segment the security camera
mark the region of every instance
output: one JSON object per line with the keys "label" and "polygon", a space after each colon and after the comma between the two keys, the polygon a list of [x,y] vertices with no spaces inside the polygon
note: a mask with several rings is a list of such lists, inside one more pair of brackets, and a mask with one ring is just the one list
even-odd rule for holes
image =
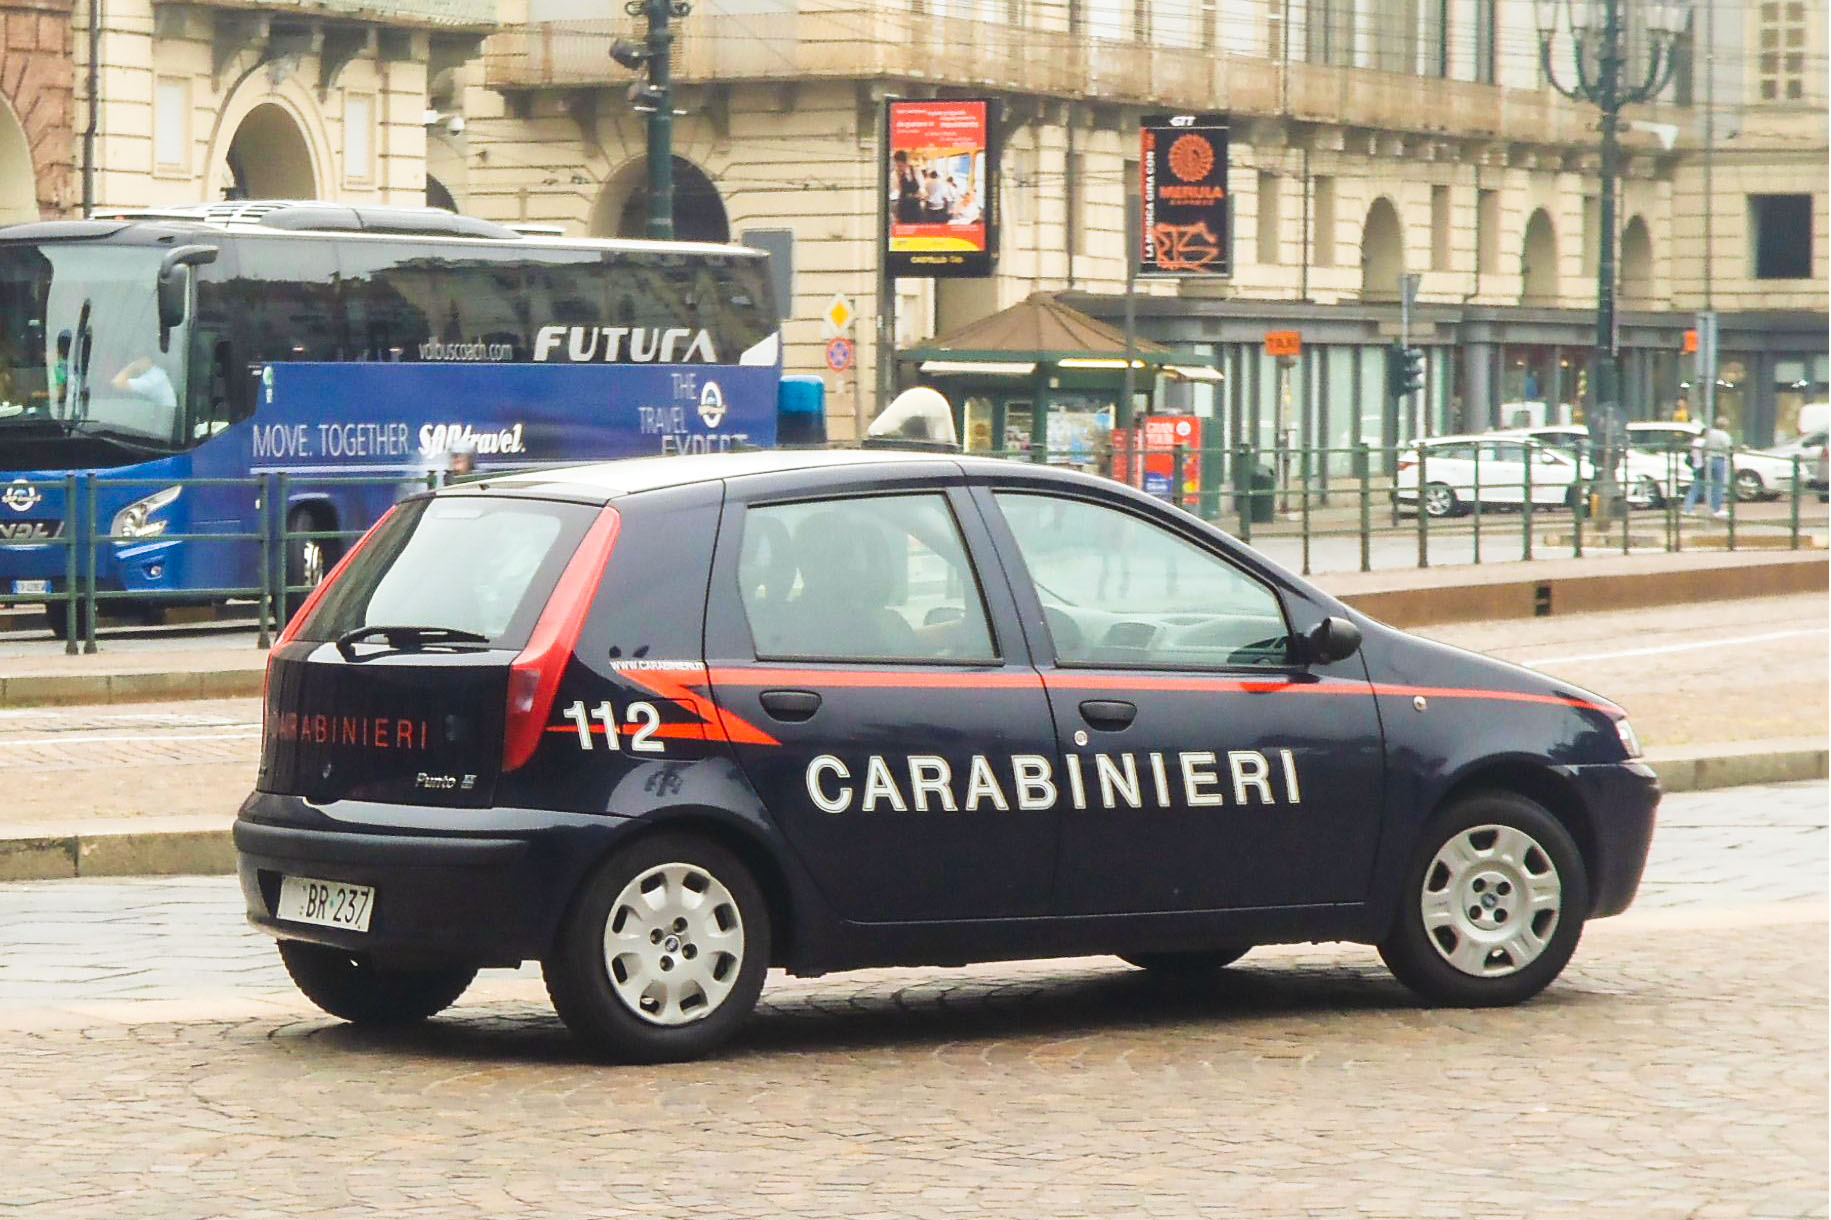
{"label": "security camera", "polygon": [[445,128],[448,134],[455,137],[462,134],[466,126],[466,120],[462,114],[452,114],[445,122]]}

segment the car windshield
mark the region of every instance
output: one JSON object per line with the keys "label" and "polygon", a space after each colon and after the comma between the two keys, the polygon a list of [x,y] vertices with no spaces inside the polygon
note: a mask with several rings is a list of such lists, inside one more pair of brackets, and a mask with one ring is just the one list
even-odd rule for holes
{"label": "car windshield", "polygon": [[0,434],[35,426],[106,435],[143,447],[168,448],[174,444],[184,381],[185,327],[175,328],[161,351],[156,282],[162,252],[87,241],[0,245]]}

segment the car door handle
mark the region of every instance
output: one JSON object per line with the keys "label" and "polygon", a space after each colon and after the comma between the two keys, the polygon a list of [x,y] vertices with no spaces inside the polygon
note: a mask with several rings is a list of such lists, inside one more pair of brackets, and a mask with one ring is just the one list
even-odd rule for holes
{"label": "car door handle", "polygon": [[1107,700],[1088,700],[1079,704],[1080,710],[1087,723],[1097,729],[1112,731],[1122,730],[1132,724],[1137,712],[1137,706],[1129,701]]}
{"label": "car door handle", "polygon": [[786,722],[799,722],[808,720],[814,715],[823,700],[818,693],[801,690],[768,690],[759,694],[759,701],[765,712],[775,719]]}

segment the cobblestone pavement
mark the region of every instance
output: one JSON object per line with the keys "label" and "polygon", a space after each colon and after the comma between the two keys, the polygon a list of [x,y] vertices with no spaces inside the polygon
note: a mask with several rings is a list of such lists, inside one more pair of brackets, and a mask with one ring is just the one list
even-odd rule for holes
{"label": "cobblestone pavement", "polygon": [[709,1064],[607,1068],[581,1060],[548,1008],[532,970],[487,974],[449,1014],[408,1033],[364,1034],[316,1014],[285,982],[269,943],[240,924],[239,898],[228,878],[0,885],[0,1202],[25,1215],[62,1217],[539,1216],[1180,1216],[1785,1217],[1826,1215],[1826,784],[1808,783],[1669,797],[1642,900],[1628,915],[1593,924],[1567,974],[1537,1002],[1507,1011],[1421,1009],[1361,946],[1265,948],[1210,981],[1170,986],[1107,958],[859,973],[807,981],[772,976],[761,1011],[729,1054]]}

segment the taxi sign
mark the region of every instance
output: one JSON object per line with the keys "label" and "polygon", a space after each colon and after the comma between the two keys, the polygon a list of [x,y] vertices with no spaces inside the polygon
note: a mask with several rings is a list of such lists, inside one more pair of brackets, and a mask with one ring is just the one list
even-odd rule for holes
{"label": "taxi sign", "polygon": [[1299,356],[1301,349],[1300,333],[1296,331],[1267,331],[1264,336],[1264,350],[1266,355],[1275,358],[1286,358]]}

